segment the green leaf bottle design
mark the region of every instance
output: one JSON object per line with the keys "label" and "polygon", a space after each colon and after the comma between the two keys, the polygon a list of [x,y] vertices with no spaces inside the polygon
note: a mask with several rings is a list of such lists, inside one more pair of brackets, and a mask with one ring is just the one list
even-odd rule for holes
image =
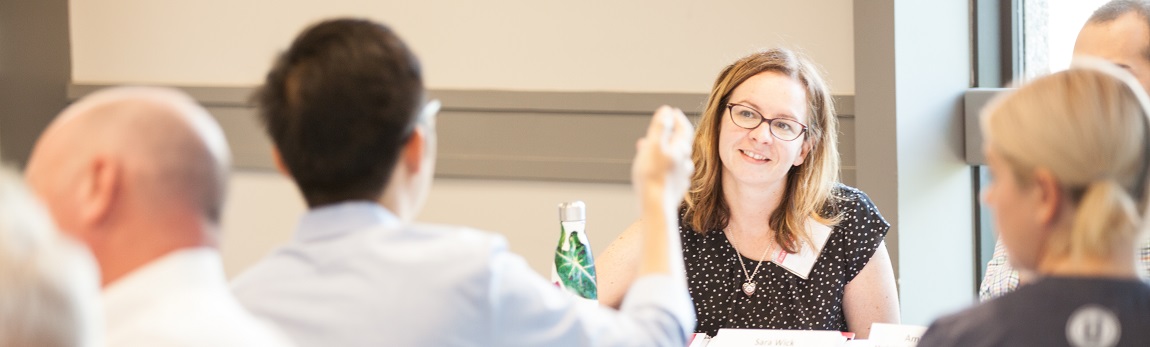
{"label": "green leaf bottle design", "polygon": [[585,233],[585,205],[581,200],[568,203],[559,204],[560,218],[560,235],[552,268],[552,281],[557,285],[583,298],[597,300],[596,274],[592,251]]}

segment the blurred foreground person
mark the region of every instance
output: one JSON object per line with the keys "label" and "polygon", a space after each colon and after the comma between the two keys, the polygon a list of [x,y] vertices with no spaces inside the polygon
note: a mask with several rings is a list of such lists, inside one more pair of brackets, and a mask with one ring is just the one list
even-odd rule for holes
{"label": "blurred foreground person", "polygon": [[8,169],[0,169],[0,346],[72,347],[77,346],[102,346],[99,304],[99,274],[89,253],[80,245],[58,234],[48,215],[24,188],[18,177]]}
{"label": "blurred foreground person", "polygon": [[436,115],[439,102],[426,100],[418,60],[395,33],[384,25],[365,20],[335,19],[305,29],[276,62],[258,96],[261,117],[275,145],[278,162],[299,188],[310,208],[296,229],[293,240],[239,276],[232,287],[246,308],[279,324],[300,346],[683,346],[695,322],[685,279],[675,219],[677,205],[687,189],[693,128],[682,112],[664,106],[656,112],[645,138],[639,142],[631,176],[644,218],[654,221],[643,231],[642,268],[620,311],[583,303],[534,272],[521,257],[510,252],[504,237],[463,227],[414,223],[430,190],[436,162]]}
{"label": "blurred foreground person", "polygon": [[[1125,69],[1135,77],[1143,88],[1150,87],[1150,0],[1113,0],[1096,10],[1081,30],[1075,42],[1074,51],[1075,56],[1088,56],[1104,59]],[[1021,274],[1011,266],[1003,243],[999,240],[996,245],[992,259],[988,262],[985,275],[980,286],[980,299],[987,300],[1003,295],[1015,289],[1022,282],[1029,282],[1028,274]],[[1143,279],[1150,279],[1150,239],[1141,243],[1140,258]]]}
{"label": "blurred foreground person", "polygon": [[229,163],[228,147],[217,122],[188,96],[170,89],[127,87],[95,92],[69,107],[49,125],[34,148],[26,174],[28,183],[45,203],[60,229],[85,243],[96,258],[102,277],[108,346],[282,346],[287,339],[243,309],[229,291],[216,243]]}
{"label": "blurred foreground person", "polygon": [[1001,297],[934,323],[922,338],[919,346],[1150,346],[1150,286],[1138,279],[1138,242],[1144,237],[1150,200],[1147,179],[1150,168],[1150,121],[1147,117],[1147,96],[1131,75],[1111,63],[1096,61],[1048,76],[999,97],[981,116],[985,151],[993,182],[983,190],[983,200],[993,211],[995,225],[1015,267],[1035,274],[1035,282]]}

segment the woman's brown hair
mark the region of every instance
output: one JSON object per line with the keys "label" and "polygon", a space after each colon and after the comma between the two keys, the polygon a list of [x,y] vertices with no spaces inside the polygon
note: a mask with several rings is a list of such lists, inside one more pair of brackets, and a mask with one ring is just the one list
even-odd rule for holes
{"label": "woman's brown hair", "polygon": [[811,148],[803,164],[792,169],[788,174],[782,202],[770,215],[769,226],[774,232],[774,241],[789,253],[797,253],[803,241],[810,241],[810,237],[805,231],[810,218],[820,223],[834,226],[839,220],[838,212],[829,208],[834,197],[832,191],[839,180],[839,154],[837,148],[837,121],[831,96],[817,66],[801,55],[788,49],[774,48],[745,56],[722,70],[713,87],[697,131],[692,154],[695,168],[690,189],[685,200],[686,209],[684,219],[696,232],[703,233],[724,229],[729,222],[730,209],[723,195],[721,174],[723,166],[717,150],[719,133],[731,92],[750,77],[769,71],[787,76],[802,84],[806,93],[808,116],[808,128],[802,139]]}

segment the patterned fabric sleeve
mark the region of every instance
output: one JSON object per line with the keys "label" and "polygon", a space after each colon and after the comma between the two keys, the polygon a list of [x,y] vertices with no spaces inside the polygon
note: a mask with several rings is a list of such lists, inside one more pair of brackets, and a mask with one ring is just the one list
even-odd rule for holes
{"label": "patterned fabric sleeve", "polygon": [[1142,267],[1142,275],[1144,280],[1150,281],[1150,239],[1145,239],[1140,250],[1140,263]]}
{"label": "patterned fabric sleeve", "polygon": [[[986,301],[1001,296],[1014,290],[1019,285],[1019,274],[1009,263],[1005,247],[1000,238],[996,243],[993,255],[991,259],[987,264],[986,273],[980,286],[979,295],[981,301]],[[1144,280],[1150,281],[1150,239],[1146,239],[1143,243],[1139,250],[1141,269],[1141,275]]]}
{"label": "patterned fabric sleeve", "polygon": [[848,259],[846,277],[848,281],[854,278],[867,264],[883,241],[891,225],[884,219],[875,205],[865,193],[855,188],[844,186],[839,186],[842,193],[841,211],[843,218],[839,225],[846,233],[848,247],[844,256]]}
{"label": "patterned fabric sleeve", "polygon": [[[1019,280],[1019,276],[1017,271],[1010,266],[1005,247],[1000,238],[996,243],[993,255],[986,268],[986,272],[983,280],[980,286],[979,294],[981,301],[986,301],[1003,295],[1012,291],[1018,286]],[[1143,258],[1147,255],[1144,251]]]}

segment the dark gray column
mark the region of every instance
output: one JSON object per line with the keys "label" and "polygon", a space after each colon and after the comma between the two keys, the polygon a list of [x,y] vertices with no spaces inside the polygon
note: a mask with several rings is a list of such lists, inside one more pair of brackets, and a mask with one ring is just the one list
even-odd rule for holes
{"label": "dark gray column", "polygon": [[0,157],[4,162],[23,165],[27,159],[33,144],[40,132],[67,103],[66,89],[71,77],[68,7],[68,0],[7,0],[0,2]]}

